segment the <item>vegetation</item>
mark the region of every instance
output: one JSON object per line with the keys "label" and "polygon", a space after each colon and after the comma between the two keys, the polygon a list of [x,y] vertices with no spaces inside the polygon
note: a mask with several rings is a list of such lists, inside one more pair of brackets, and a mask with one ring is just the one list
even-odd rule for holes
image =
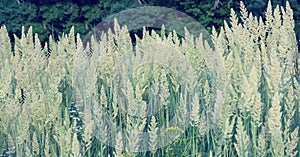
{"label": "vegetation", "polygon": [[[165,33],[163,25],[159,36],[155,31],[150,32],[144,29],[142,38],[136,37],[136,42],[133,46],[127,27],[120,27],[116,21],[113,29],[96,41],[93,36],[88,44],[84,45],[79,34],[75,34],[74,26],[67,35],[63,33],[56,42],[50,35],[49,41],[42,47],[37,33],[33,35],[34,27],[30,27],[26,34],[23,26],[20,37],[14,34],[14,42],[12,46],[6,26],[0,28],[0,50],[1,54],[0,71],[0,152],[2,156],[171,156],[299,156],[300,147],[299,125],[300,127],[299,88],[297,79],[299,74],[297,42],[294,27],[293,12],[289,3],[282,7],[277,6],[273,11],[270,2],[267,8],[265,18],[254,16],[247,11],[242,2],[239,16],[231,9],[229,22],[225,21],[219,32],[212,28],[212,48],[200,36],[195,38],[186,30],[185,36],[180,41],[176,32]],[[166,49],[167,53],[175,54],[163,58],[158,56]],[[149,55],[155,59],[143,65]],[[184,73],[187,69],[192,71],[188,75]],[[183,58],[188,64],[182,63]]]}
{"label": "vegetation", "polygon": [[[213,26],[219,31],[221,26],[223,25],[223,20],[229,20],[230,16],[230,8],[234,8],[236,11],[239,7],[239,1],[223,0],[214,9],[214,0],[163,0],[112,0],[108,1],[98,0],[29,0],[21,0],[25,3],[18,3],[14,0],[2,0],[0,4],[0,25],[6,25],[9,34],[12,40],[14,41],[13,34],[21,35],[21,29],[23,25],[27,31],[31,25],[33,28],[33,32],[39,34],[39,38],[43,45],[45,41],[49,41],[48,37],[51,35],[57,40],[59,36],[70,31],[71,26],[75,26],[75,33],[80,33],[82,38],[96,25],[105,19],[110,15],[117,13],[122,10],[138,7],[151,5],[171,8],[186,13],[195,19],[210,32]],[[258,16],[264,12],[267,6],[267,0],[249,0],[244,3],[253,15]],[[295,27],[296,35],[299,42],[300,34],[300,3],[296,0],[290,0],[291,6],[294,12]],[[284,6],[286,1],[287,0],[272,0],[273,8],[277,5]],[[140,33],[136,31],[132,33]]]}

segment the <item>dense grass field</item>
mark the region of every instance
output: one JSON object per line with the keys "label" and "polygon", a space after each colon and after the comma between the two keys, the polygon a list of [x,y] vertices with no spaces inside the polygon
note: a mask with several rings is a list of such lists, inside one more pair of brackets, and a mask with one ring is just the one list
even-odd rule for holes
{"label": "dense grass field", "polygon": [[32,34],[32,28],[25,32],[24,27],[21,37],[15,36],[15,43],[11,43],[5,25],[0,30],[0,156],[77,156],[138,156],[176,157],[223,156],[279,157],[286,156],[299,156],[300,146],[299,140],[300,108],[298,49],[294,29],[293,13],[288,2],[285,8],[278,6],[273,10],[270,3],[266,11],[266,18],[252,16],[241,2],[240,17],[232,9],[230,21],[224,21],[224,26],[218,33],[214,28],[211,37],[212,44],[202,39],[202,35],[195,37],[185,30],[185,36],[180,38],[175,31],[167,33],[163,25],[159,34],[144,29],[142,38],[136,36],[134,45],[126,27],[121,27],[116,20],[113,28],[98,39],[92,36],[89,40],[82,40],[79,34],[74,34],[74,28],[67,34],[62,35],[57,42],[51,38],[42,48],[37,34]]}

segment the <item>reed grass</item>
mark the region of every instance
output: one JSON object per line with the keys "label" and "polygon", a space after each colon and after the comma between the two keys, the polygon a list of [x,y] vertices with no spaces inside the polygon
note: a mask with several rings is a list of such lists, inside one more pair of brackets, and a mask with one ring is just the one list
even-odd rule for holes
{"label": "reed grass", "polygon": [[[55,42],[50,35],[49,42],[42,48],[37,34],[33,34],[31,26],[26,32],[23,26],[21,37],[14,36],[15,44],[11,43],[5,26],[0,27],[0,156],[142,156],[277,156],[299,156],[300,147],[299,138],[299,99],[300,93],[297,75],[299,65],[296,39],[294,29],[293,13],[288,2],[284,7],[276,6],[274,10],[269,2],[264,17],[257,17],[248,12],[245,5],[241,2],[240,16],[232,9],[230,21],[224,21],[224,25],[218,33],[213,27],[212,40],[214,44],[212,48],[202,39],[202,35],[195,37],[185,30],[185,35],[181,40],[175,30],[167,34],[163,25],[160,36],[155,31],[149,32],[144,27],[142,38],[136,37],[136,45],[133,45],[126,26],[121,27],[116,20],[113,28],[98,38],[94,37],[87,43],[83,42],[79,34],[75,35],[73,27],[68,34],[64,34]],[[172,54],[177,53],[175,57],[169,60],[163,56],[144,64],[145,58],[152,54],[162,55],[154,51],[172,49]],[[170,66],[161,63],[167,60],[176,65]],[[193,73],[183,73],[191,65]],[[188,64],[182,62],[183,57]]]}

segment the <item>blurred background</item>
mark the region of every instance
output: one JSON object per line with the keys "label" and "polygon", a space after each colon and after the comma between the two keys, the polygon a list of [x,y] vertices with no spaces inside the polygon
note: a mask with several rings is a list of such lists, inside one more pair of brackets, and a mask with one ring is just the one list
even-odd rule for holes
{"label": "blurred background", "polygon": [[[21,35],[21,27],[25,25],[25,32],[31,26],[33,26],[33,32],[38,34],[42,44],[48,40],[49,35],[51,35],[56,39],[64,32],[69,32],[71,26],[75,26],[75,32],[80,33],[82,38],[96,25],[110,15],[131,8],[143,6],[161,6],[175,9],[189,15],[195,19],[210,32],[213,25],[218,31],[221,25],[222,26],[225,20],[229,21],[230,12],[230,8],[232,8],[239,12],[240,0],[0,0],[0,25],[6,25],[7,28],[12,41],[13,41],[13,34]],[[244,2],[248,10],[249,11],[258,16],[264,16],[268,0],[246,0]],[[295,29],[297,36],[297,41],[299,41],[300,33],[299,29],[300,25],[300,0],[289,0],[290,4],[294,11]],[[277,5],[285,6],[287,0],[271,0],[273,7]],[[133,33],[138,33],[137,31]]]}

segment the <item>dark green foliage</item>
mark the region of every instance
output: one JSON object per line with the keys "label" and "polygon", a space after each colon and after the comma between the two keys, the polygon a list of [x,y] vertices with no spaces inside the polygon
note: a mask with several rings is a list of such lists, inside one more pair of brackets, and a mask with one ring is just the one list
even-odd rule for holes
{"label": "dark green foliage", "polygon": [[[230,11],[229,7],[238,10],[239,6],[239,1],[234,1],[230,2],[229,0],[223,1],[217,8],[213,9],[214,5],[214,0],[163,0],[144,0],[145,4],[139,4],[139,0],[113,0],[109,1],[97,0],[48,0],[44,1],[36,0],[25,0],[25,3],[18,4],[17,1],[6,0],[2,0],[0,4],[0,25],[6,25],[11,38],[13,33],[20,35],[22,26],[28,29],[30,25],[34,27],[33,33],[38,33],[41,40],[44,43],[51,34],[55,39],[64,32],[68,32],[72,26],[75,26],[76,33],[80,33],[82,38],[95,26],[105,18],[113,14],[129,8],[138,7],[144,5],[162,6],[175,9],[183,12],[194,18],[210,32],[213,25],[219,30],[220,26],[222,26],[224,20],[229,20]],[[268,0],[250,0],[244,2],[249,11],[256,15],[261,15],[266,8]],[[296,0],[290,0],[291,6],[294,10],[295,26],[296,33],[299,41],[300,32],[299,30],[300,20],[300,3]],[[271,0],[274,7],[277,5],[284,6],[286,1],[287,0]],[[134,33],[138,33],[140,31],[135,30]]]}
{"label": "dark green foliage", "polygon": [[21,27],[24,26],[27,30],[30,25],[34,27],[33,33],[38,33],[40,39],[44,43],[51,34],[55,39],[59,36],[64,32],[70,31],[71,26],[75,26],[76,30],[76,33],[79,33],[83,35],[87,34],[90,29],[94,26],[100,22],[107,16],[125,9],[132,5],[137,5],[137,3],[127,2],[117,3],[117,1],[106,1],[96,2],[91,0],[86,3],[81,3],[84,2],[79,0],[72,2],[74,1],[56,1],[54,0],[43,3],[31,0],[33,1],[26,1],[25,3],[19,4],[15,1],[1,1],[0,6],[0,25],[6,25],[9,33],[12,38],[12,34],[17,34],[19,37],[21,33]]}
{"label": "dark green foliage", "polygon": [[[227,4],[226,6],[227,2],[223,1],[223,5],[218,8],[214,9],[213,10],[214,4],[214,2],[210,0],[198,1],[194,1],[184,0],[179,2],[179,6],[181,10],[185,12],[189,15],[196,19],[198,21],[211,33],[211,29],[213,25],[214,26],[218,29],[219,27],[223,25],[224,20],[225,20],[229,19],[230,15],[230,8],[228,8]],[[235,9],[236,10],[237,10],[239,6],[239,2],[234,2],[229,5],[230,7]]]}

